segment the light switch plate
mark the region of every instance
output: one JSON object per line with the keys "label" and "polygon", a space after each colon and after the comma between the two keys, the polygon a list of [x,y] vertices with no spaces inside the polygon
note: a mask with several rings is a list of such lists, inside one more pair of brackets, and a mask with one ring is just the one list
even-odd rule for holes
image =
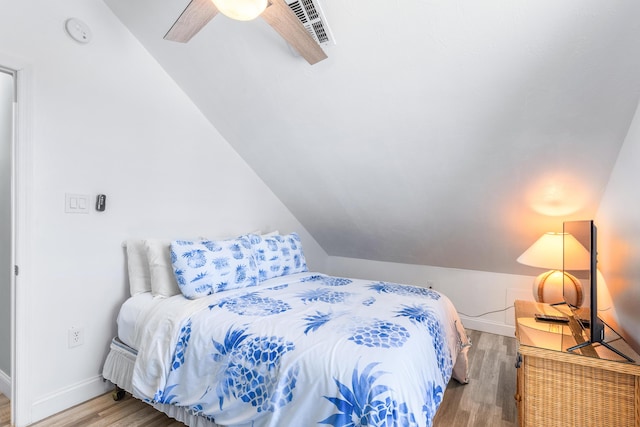
{"label": "light switch plate", "polygon": [[88,214],[90,210],[90,195],[65,193],[65,213],[75,213]]}

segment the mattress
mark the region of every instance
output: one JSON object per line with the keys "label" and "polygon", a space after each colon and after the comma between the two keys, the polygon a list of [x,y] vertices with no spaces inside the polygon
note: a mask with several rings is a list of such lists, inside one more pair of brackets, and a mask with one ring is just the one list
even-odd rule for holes
{"label": "mattress", "polygon": [[152,307],[160,302],[162,298],[154,298],[149,291],[132,296],[126,300],[121,307],[117,317],[117,325],[118,337],[121,342],[134,349],[138,349],[140,344],[137,340],[137,326],[140,319],[144,317],[143,314]]}

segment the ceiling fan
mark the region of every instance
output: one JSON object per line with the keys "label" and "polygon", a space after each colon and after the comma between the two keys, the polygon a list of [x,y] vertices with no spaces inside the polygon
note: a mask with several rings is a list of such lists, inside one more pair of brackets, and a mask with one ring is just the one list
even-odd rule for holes
{"label": "ceiling fan", "polygon": [[[326,54],[310,34],[284,0],[191,0],[187,6],[166,34],[163,39],[186,43],[220,12],[225,15],[238,20],[249,20],[259,16],[278,32],[308,63],[312,65],[327,58]],[[247,9],[239,9],[238,6],[247,6]]]}

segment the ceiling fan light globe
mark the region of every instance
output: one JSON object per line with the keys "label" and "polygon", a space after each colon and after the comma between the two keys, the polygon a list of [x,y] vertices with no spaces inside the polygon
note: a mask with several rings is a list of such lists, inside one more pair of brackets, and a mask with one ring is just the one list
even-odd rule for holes
{"label": "ceiling fan light globe", "polygon": [[266,9],[269,0],[212,0],[213,3],[220,12],[226,16],[235,20],[246,21],[252,20],[256,18]]}

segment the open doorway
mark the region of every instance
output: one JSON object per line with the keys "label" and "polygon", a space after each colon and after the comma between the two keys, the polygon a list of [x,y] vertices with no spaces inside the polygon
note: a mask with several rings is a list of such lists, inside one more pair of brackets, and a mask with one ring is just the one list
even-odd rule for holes
{"label": "open doorway", "polygon": [[11,314],[11,282],[13,277],[12,252],[12,164],[13,108],[14,96],[14,74],[0,67],[0,392],[9,397],[11,388],[11,327],[12,323]]}
{"label": "open doorway", "polygon": [[14,277],[13,254],[13,164],[14,109],[15,91],[15,75],[12,71],[0,68],[0,393],[7,398],[11,398],[12,384],[12,327],[13,323],[12,314],[12,302],[13,298],[12,283]]}

